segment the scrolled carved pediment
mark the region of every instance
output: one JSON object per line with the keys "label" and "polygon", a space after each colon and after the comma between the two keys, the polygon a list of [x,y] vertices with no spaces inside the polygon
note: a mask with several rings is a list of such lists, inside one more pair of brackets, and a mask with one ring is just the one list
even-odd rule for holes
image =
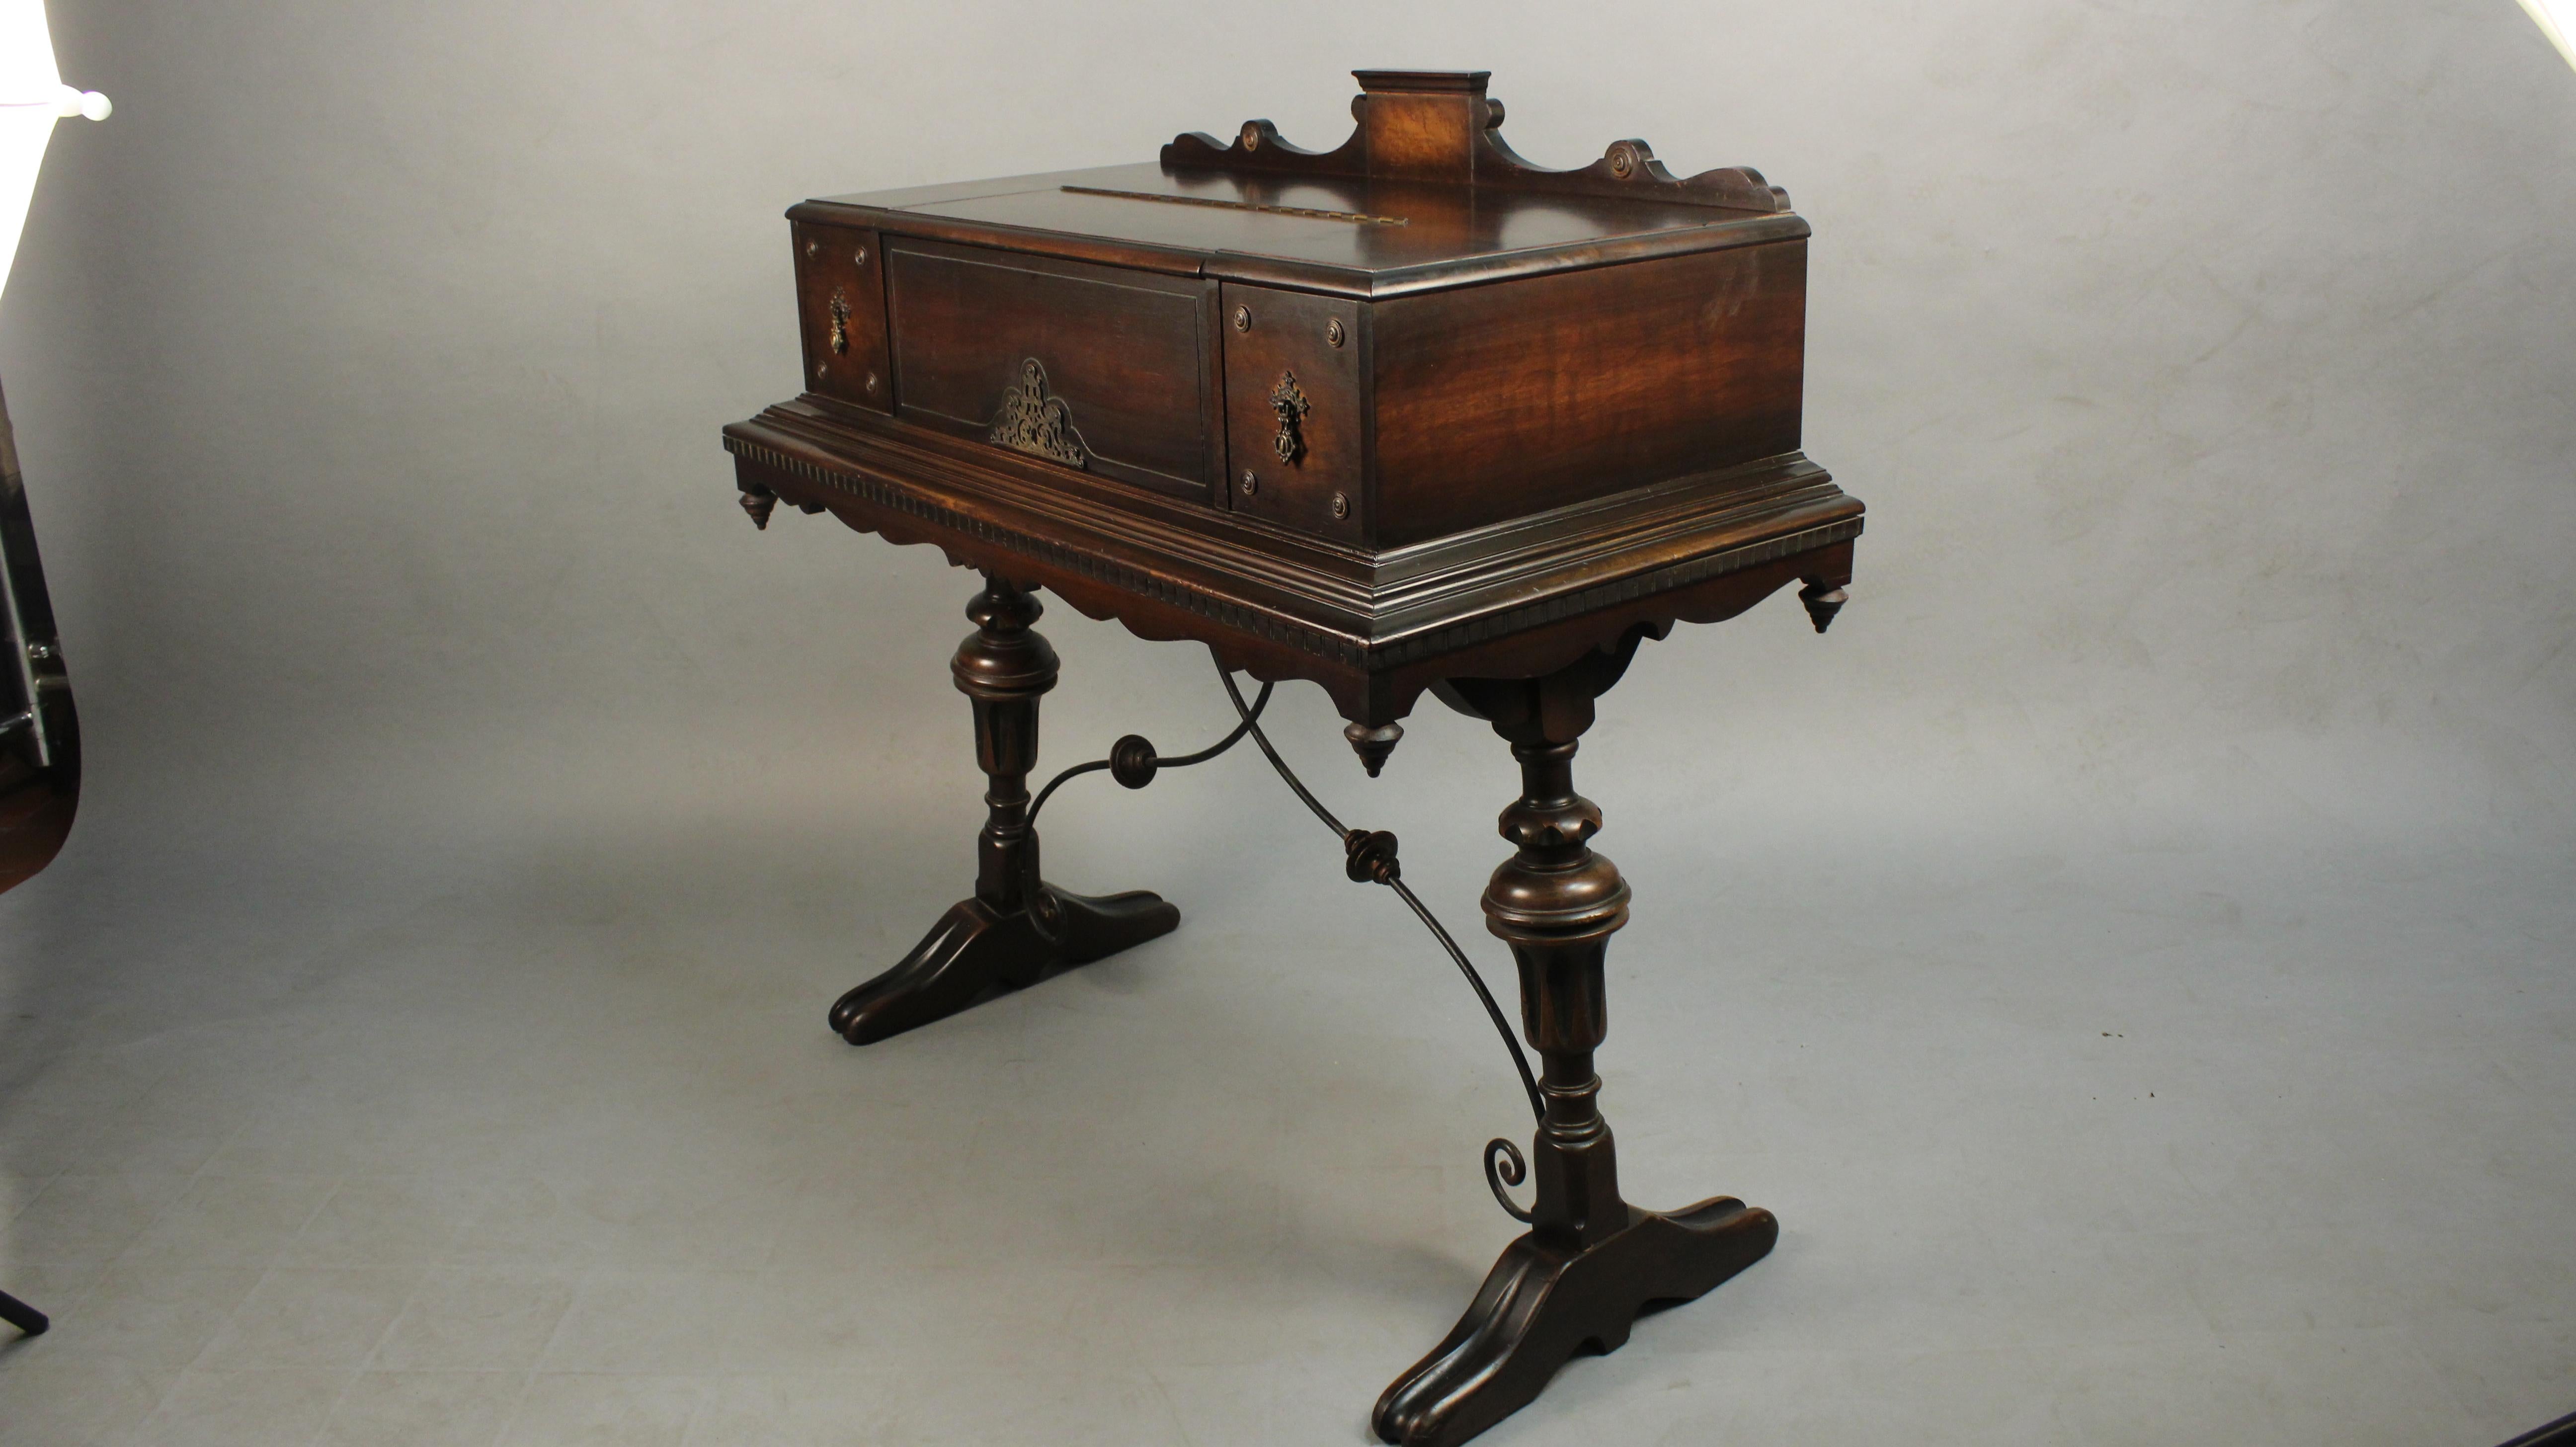
{"label": "scrolled carved pediment", "polygon": [[1166,168],[1437,182],[1533,192],[1639,199],[1767,213],[1790,211],[1789,196],[1750,167],[1723,167],[1680,178],[1658,161],[1644,140],[1613,141],[1601,158],[1584,167],[1561,171],[1535,166],[1517,154],[1499,135],[1505,107],[1483,93],[1488,72],[1359,72],[1363,91],[1352,103],[1357,129],[1341,146],[1326,152],[1304,150],[1284,140],[1270,120],[1247,120],[1227,143],[1198,131],[1180,135],[1160,153]]}

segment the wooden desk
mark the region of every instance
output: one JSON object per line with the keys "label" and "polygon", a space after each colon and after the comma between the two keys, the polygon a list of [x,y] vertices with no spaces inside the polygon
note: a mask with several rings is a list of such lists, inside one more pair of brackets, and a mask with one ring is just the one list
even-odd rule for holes
{"label": "wooden desk", "polygon": [[1155,163],[808,201],[790,209],[807,391],[725,431],[745,509],[764,527],[779,499],[902,543],[931,543],[986,577],[951,669],[973,708],[979,765],[990,779],[977,885],[902,962],[838,1000],[830,1019],[853,1044],[879,1039],[1175,928],[1178,911],[1150,893],[1084,899],[1043,883],[1028,812],[1039,703],[1058,665],[1035,623],[1039,588],[1149,639],[1203,641],[1225,665],[1265,680],[1313,679],[1331,693],[1368,773],[1378,773],[1423,692],[1493,725],[1520,764],[1523,788],[1499,820],[1516,853],[1494,873],[1481,905],[1519,965],[1525,1035],[1544,1060],[1531,1218],[1451,1335],[1385,1393],[1374,1422],[1388,1442],[1455,1444],[1528,1402],[1571,1352],[1615,1349],[1644,1301],[1696,1297],[1769,1251],[1778,1229],[1770,1214],[1723,1196],[1668,1214],[1638,1210],[1621,1197],[1591,1056],[1604,1037],[1603,954],[1630,901],[1615,865],[1587,847],[1602,817],[1570,781],[1576,742],[1644,639],[1733,616],[1793,581],[1819,633],[1842,603],[1864,510],[1799,450],[1807,225],[1757,172],[1732,168],[1676,179],[1635,140],[1572,172],[1533,168],[1502,143],[1485,73],[1360,72],[1354,135],[1333,152],[1301,151],[1255,120],[1228,142],[1180,135]]}

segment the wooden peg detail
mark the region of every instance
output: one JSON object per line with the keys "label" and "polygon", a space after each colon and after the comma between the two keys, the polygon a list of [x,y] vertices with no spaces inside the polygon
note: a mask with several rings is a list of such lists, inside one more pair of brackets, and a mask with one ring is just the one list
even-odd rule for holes
{"label": "wooden peg detail", "polygon": [[1384,764],[1402,738],[1404,730],[1400,723],[1391,722],[1384,725],[1373,727],[1357,723],[1347,724],[1344,731],[1346,739],[1360,759],[1369,777],[1378,777]]}

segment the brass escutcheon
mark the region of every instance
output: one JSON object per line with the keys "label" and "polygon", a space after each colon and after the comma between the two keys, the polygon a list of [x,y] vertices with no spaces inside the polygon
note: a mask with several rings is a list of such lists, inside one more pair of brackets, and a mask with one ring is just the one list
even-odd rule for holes
{"label": "brass escutcheon", "polygon": [[1285,371],[1268,396],[1279,426],[1273,440],[1274,451],[1283,463],[1295,464],[1305,450],[1300,423],[1311,411],[1310,403],[1298,385],[1292,371]]}
{"label": "brass escutcheon", "polygon": [[1042,364],[1036,358],[1024,358],[1018,369],[1018,381],[1005,390],[1002,403],[988,431],[987,441],[1079,469],[1088,466],[1088,449],[1071,420],[1069,404],[1050,393]]}

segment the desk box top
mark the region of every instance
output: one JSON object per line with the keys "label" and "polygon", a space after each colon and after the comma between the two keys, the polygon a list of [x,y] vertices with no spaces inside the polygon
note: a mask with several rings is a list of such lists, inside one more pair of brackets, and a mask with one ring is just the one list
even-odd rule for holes
{"label": "desk box top", "polygon": [[[1730,609],[1786,579],[1844,577],[1862,508],[1799,450],[1808,226],[1749,168],[1674,177],[1633,139],[1574,171],[1532,167],[1504,144],[1484,73],[1360,71],[1354,134],[1331,152],[1301,151],[1256,119],[1226,142],[1184,133],[1148,164],[840,196],[791,207],[807,391],[727,431],[748,502],[780,498],[1052,588],[1096,615],[1225,618],[1232,658],[1327,679],[1354,716],[1381,720],[1441,669],[1501,666],[1460,651],[1546,622],[1563,648],[1622,623],[1708,613],[1679,594],[1735,572]],[[1205,631],[1159,620],[1157,637]]]}
{"label": "desk box top", "polygon": [[798,207],[797,219],[880,224],[914,234],[989,244],[999,233],[1043,254],[1364,297],[1377,297],[1808,235],[1784,193],[1747,168],[1727,168],[1675,179],[1640,140],[1620,140],[1588,168],[1552,172],[1523,162],[1498,136],[1504,106],[1484,94],[1486,74],[1361,71],[1353,137],[1333,152],[1307,152],[1282,141],[1268,121],[1247,121],[1228,145],[1193,132],[1164,147],[1160,162],[839,196]]}

